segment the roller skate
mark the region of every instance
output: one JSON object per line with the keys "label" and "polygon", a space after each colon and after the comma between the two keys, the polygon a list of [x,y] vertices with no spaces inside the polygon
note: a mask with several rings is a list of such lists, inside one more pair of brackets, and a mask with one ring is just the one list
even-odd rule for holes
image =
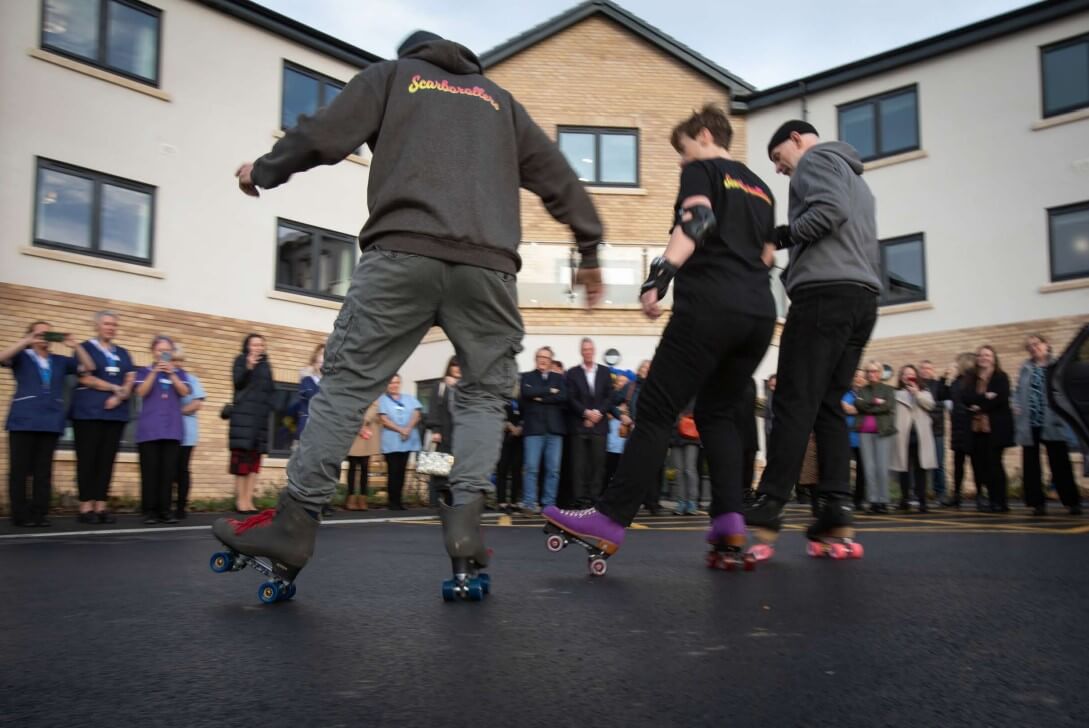
{"label": "roller skate", "polygon": [[607,570],[606,560],[618,550],[624,539],[626,529],[593,508],[578,510],[561,510],[554,506],[548,506],[541,512],[546,521],[544,531],[548,536],[546,546],[551,552],[560,552],[573,541],[587,550],[589,572],[591,576],[603,576]]}
{"label": "roller skate", "polygon": [[319,511],[311,511],[290,496],[286,491],[281,492],[278,506],[243,520],[220,518],[212,525],[213,534],[228,550],[213,554],[210,561],[211,569],[217,573],[240,571],[248,565],[268,578],[258,589],[259,600],[267,604],[291,599],[296,593],[294,579],[312,556],[319,522]]}
{"label": "roller skate", "polygon": [[762,545],[768,548],[757,550],[758,560],[764,560],[770,557],[774,552],[773,544],[776,542],[782,526],[782,512],[786,502],[766,492],[758,492],[745,503],[743,515],[745,522]]}
{"label": "roller skate", "polygon": [[480,571],[488,566],[490,552],[484,547],[481,529],[481,516],[485,502],[482,493],[468,503],[460,506],[451,506],[440,500],[440,518],[442,523],[445,545],[452,562],[453,577],[442,582],[443,600],[449,602],[459,598],[471,601],[482,601],[490,591],[490,576]]}
{"label": "roller skate", "polygon": [[849,558],[862,559],[864,551],[862,545],[854,541],[853,517],[850,499],[847,495],[836,493],[821,493],[819,499],[817,519],[807,530],[806,534],[809,541],[807,545],[807,554],[813,557],[829,557],[837,560]]}
{"label": "roller skate", "polygon": [[737,569],[751,571],[755,568],[757,560],[755,556],[744,548],[747,540],[744,520],[740,513],[721,514],[712,520],[706,539],[712,547],[705,558],[708,568],[730,571]]}

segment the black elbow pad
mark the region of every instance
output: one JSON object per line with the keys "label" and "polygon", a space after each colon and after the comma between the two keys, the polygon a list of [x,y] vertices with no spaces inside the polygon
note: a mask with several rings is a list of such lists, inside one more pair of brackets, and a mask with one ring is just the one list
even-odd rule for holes
{"label": "black elbow pad", "polygon": [[[715,233],[717,222],[712,208],[705,205],[696,205],[686,208],[678,208],[676,217],[675,224],[680,225],[683,232],[694,241],[697,247],[702,246],[705,241]],[[684,221],[683,217],[686,212],[691,213],[691,219]]]}

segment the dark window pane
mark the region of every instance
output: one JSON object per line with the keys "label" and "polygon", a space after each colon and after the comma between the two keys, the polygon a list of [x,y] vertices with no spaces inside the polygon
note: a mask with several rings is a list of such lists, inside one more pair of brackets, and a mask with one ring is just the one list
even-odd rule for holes
{"label": "dark window pane", "polygon": [[312,259],[312,234],[280,225],[278,229],[278,242],[277,285],[306,290],[312,289],[314,282],[314,273]]}
{"label": "dark window pane", "polygon": [[1051,221],[1052,277],[1057,280],[1075,277],[1089,276],[1089,206],[1078,209],[1051,213]]}
{"label": "dark window pane", "polygon": [[97,60],[99,29],[99,0],[45,0],[43,24],[43,38],[46,45],[92,60]]}
{"label": "dark window pane", "polygon": [[37,197],[37,239],[86,248],[91,248],[92,203],[94,183],[89,179],[42,168],[39,177],[39,187]]}
{"label": "dark window pane", "polygon": [[286,457],[290,456],[293,445],[298,436],[299,399],[297,392],[297,384],[291,384],[280,382],[275,382],[272,400],[272,410],[269,416],[269,426],[268,441],[270,445],[269,457]]}
{"label": "dark window pane", "polygon": [[1047,51],[1043,54],[1044,100],[1045,115],[1070,110],[1089,105],[1089,41]]}
{"label": "dark window pane", "polygon": [[881,153],[885,154],[918,148],[918,135],[915,90],[880,100],[881,128]]}
{"label": "dark window pane", "polygon": [[152,81],[156,80],[158,17],[116,2],[109,2],[108,7],[107,62],[109,66]]}
{"label": "dark window pane", "polygon": [[596,168],[594,154],[594,134],[585,133],[563,132],[559,134],[559,145],[561,150],[580,180],[586,182],[592,182],[597,181],[595,172]]}
{"label": "dark window pane", "polygon": [[354,251],[355,245],[354,241],[339,240],[324,235],[321,243],[319,276],[317,292],[326,295],[344,296],[347,291],[355,261]]}
{"label": "dark window pane", "polygon": [[285,129],[294,127],[300,115],[312,115],[319,107],[319,100],[320,82],[316,79],[285,67],[284,71],[283,92],[283,104],[281,122],[281,127]]}
{"label": "dark window pane", "polygon": [[601,152],[601,176],[600,181],[612,183],[635,184],[637,180],[636,159],[636,139],[634,135],[608,134],[602,134],[600,138]]}
{"label": "dark window pane", "polygon": [[328,106],[339,93],[343,90],[344,86],[343,84],[328,82],[323,83],[323,97],[321,101],[321,106]]}
{"label": "dark window pane", "polygon": [[920,239],[884,245],[884,259],[886,270],[887,289],[884,295],[886,303],[892,303],[922,300],[926,298],[923,259],[923,245]]}
{"label": "dark window pane", "polygon": [[876,144],[873,114],[874,110],[871,104],[864,105],[840,111],[840,124],[841,140],[853,146],[864,160],[876,155]]}
{"label": "dark window pane", "polygon": [[110,252],[145,259],[150,257],[152,199],[150,194],[126,188],[103,184],[102,189],[102,200],[100,249],[105,252]]}

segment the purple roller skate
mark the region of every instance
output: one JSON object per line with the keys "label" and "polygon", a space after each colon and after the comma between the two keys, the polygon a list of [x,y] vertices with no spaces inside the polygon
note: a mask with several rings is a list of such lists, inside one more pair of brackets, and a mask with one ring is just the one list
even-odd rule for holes
{"label": "purple roller skate", "polygon": [[571,542],[577,543],[587,550],[588,557],[588,566],[591,576],[603,576],[607,569],[606,560],[618,550],[624,539],[625,528],[592,508],[580,510],[561,510],[554,506],[548,506],[541,512],[546,521],[544,530],[547,535],[546,545],[550,551],[559,552]]}
{"label": "purple roller skate", "polygon": [[740,513],[733,512],[719,515],[712,520],[706,539],[711,546],[705,562],[709,568],[730,571],[740,568],[746,571],[754,570],[757,557],[744,549],[747,540],[744,519]]}

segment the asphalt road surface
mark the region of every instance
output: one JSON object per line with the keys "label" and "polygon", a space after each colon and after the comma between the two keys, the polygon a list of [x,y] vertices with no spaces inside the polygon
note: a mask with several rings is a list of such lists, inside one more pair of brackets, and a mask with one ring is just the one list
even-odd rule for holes
{"label": "asphalt road surface", "polygon": [[214,574],[207,562],[218,546],[206,527],[211,517],[192,516],[181,528],[143,528],[133,516],[112,527],[74,527],[70,518],[55,518],[52,530],[0,528],[0,726],[574,726],[586,728],[617,726],[1069,726],[1089,724],[1089,574],[1089,519],[947,512],[859,519],[863,560],[836,562],[804,555],[804,509],[796,506],[775,558],[751,573],[711,571],[704,566],[703,517],[645,518],[600,578],[588,577],[582,548],[548,553],[538,520],[485,529],[494,552],[491,595],[482,603],[443,603],[439,583],[450,575],[437,522],[417,510],[412,521],[338,515],[321,528],[315,559],[299,577],[295,600],[266,606],[257,600],[258,572]]}

